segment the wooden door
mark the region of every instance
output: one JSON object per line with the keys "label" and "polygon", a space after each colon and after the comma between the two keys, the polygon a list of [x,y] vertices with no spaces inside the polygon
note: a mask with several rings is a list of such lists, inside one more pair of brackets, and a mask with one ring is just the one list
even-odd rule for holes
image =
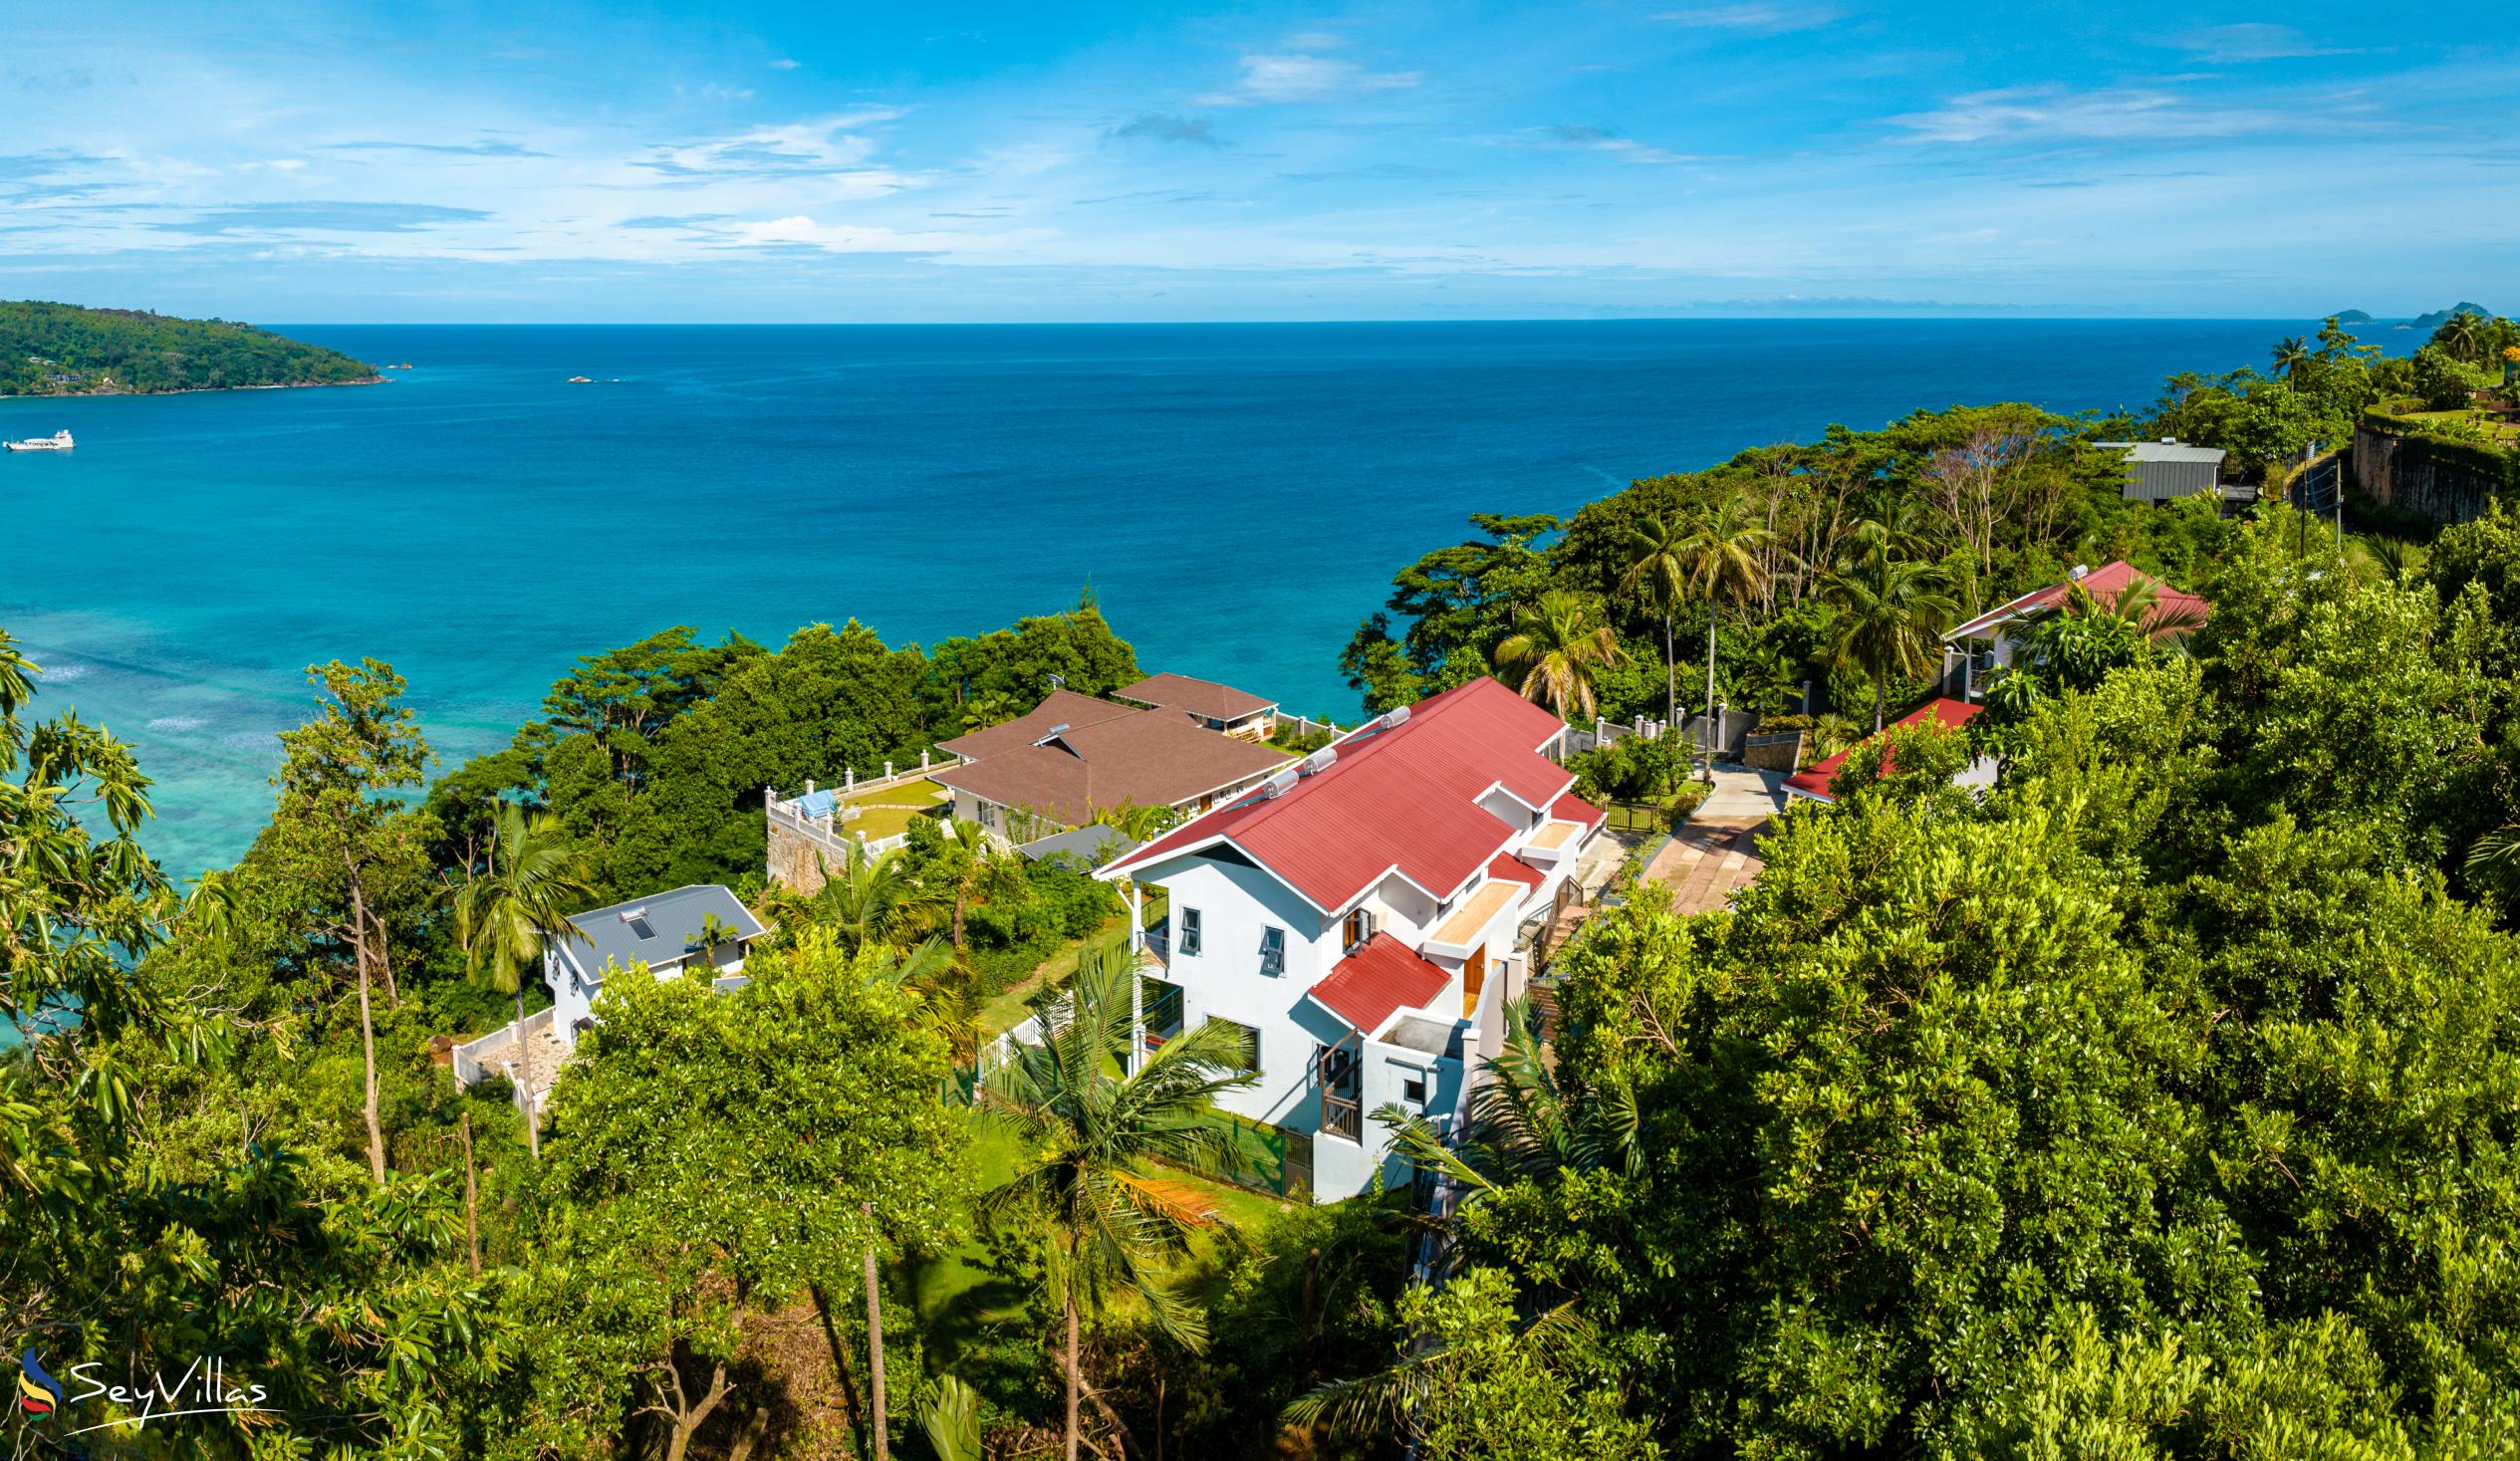
{"label": "wooden door", "polygon": [[1477,1017],[1479,1001],[1486,971],[1487,957],[1485,947],[1473,951],[1463,965],[1463,1018],[1473,1019]]}

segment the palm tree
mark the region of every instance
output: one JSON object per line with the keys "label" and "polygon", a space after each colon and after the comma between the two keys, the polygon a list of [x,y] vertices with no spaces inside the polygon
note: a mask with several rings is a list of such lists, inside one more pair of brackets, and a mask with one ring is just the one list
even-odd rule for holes
{"label": "palm tree", "polygon": [[1711,719],[1715,709],[1715,642],[1717,608],[1727,596],[1737,604],[1764,593],[1769,578],[1761,556],[1775,541],[1773,529],[1742,516],[1739,498],[1727,498],[1712,511],[1696,516],[1680,549],[1688,583],[1705,600],[1709,614],[1707,646],[1705,714]]}
{"label": "palm tree", "polygon": [[1830,652],[1839,663],[1862,667],[1873,680],[1875,689],[1874,731],[1877,735],[1885,724],[1887,680],[1892,672],[1918,678],[1932,670],[1939,635],[1955,609],[1943,574],[1934,565],[1891,557],[1887,551],[1876,551],[1867,562],[1827,580],[1822,597],[1839,610],[1830,627]]}
{"label": "palm tree", "polygon": [[2031,629],[2050,618],[2111,619],[2131,625],[2157,643],[2166,643],[2186,636],[2204,623],[2204,615],[2190,605],[2162,606],[2163,585],[2156,580],[2138,574],[2114,597],[2104,601],[2079,580],[2070,583],[2061,602],[2052,608],[2033,610],[2023,616],[2024,628]]}
{"label": "palm tree", "polygon": [[818,855],[818,863],[826,881],[813,897],[818,917],[852,952],[871,943],[886,942],[917,927],[927,914],[924,902],[931,890],[922,888],[909,873],[903,860],[894,854],[874,855],[860,842],[847,849],[842,867],[836,871]]}
{"label": "palm tree", "polygon": [[1066,987],[1034,1002],[1043,1043],[1019,1046],[984,1085],[983,1115],[1006,1131],[1029,1160],[1013,1177],[983,1196],[980,1211],[988,1221],[1047,1219],[1052,1240],[1047,1279],[1064,1320],[1066,1456],[1079,1455],[1080,1319],[1118,1287],[1136,1293],[1161,1332],[1190,1349],[1204,1345],[1204,1321],[1159,1272],[1159,1264],[1182,1251],[1191,1232],[1225,1223],[1202,1189],[1151,1169],[1158,1159],[1210,1174],[1224,1169],[1232,1143],[1212,1104],[1216,1095],[1254,1083],[1240,1026],[1213,1020],[1163,1045],[1132,1075],[1120,1073],[1134,1035],[1131,992],[1134,964],[1092,958]]}
{"label": "palm tree", "polygon": [[531,1149],[539,1159],[539,1117],[536,1105],[531,1045],[524,1032],[523,990],[526,972],[540,961],[549,942],[573,936],[569,911],[593,898],[581,852],[568,838],[557,815],[547,811],[530,815],[513,803],[500,802],[496,811],[485,871],[468,879],[457,899],[457,937],[465,952],[468,974],[515,998],[516,1033]]}
{"label": "palm tree", "polygon": [[2281,341],[2271,352],[2273,367],[2296,384],[2313,359],[2309,346],[2303,338],[2293,337]]}
{"label": "palm tree", "polygon": [[937,901],[950,901],[951,948],[958,957],[965,947],[965,915],[971,904],[1020,893],[1027,884],[1022,859],[1006,851],[976,822],[958,821],[946,825],[946,854],[934,871]]}
{"label": "palm tree", "polygon": [[1676,612],[1685,594],[1688,567],[1684,556],[1689,534],[1678,520],[1655,516],[1645,518],[1626,539],[1631,552],[1637,556],[1618,584],[1623,594],[1642,586],[1646,600],[1663,620],[1666,671],[1666,723],[1676,723],[1676,673],[1674,635]]}
{"label": "palm tree", "polygon": [[1595,672],[1619,661],[1621,655],[1613,630],[1598,621],[1592,604],[1564,589],[1544,592],[1534,606],[1516,609],[1513,633],[1497,645],[1493,659],[1500,672],[1523,671],[1519,691],[1533,701],[1551,704],[1562,718],[1573,720],[1577,711],[1589,717],[1597,710]]}
{"label": "palm tree", "polygon": [[944,941],[931,936],[904,950],[879,945],[866,952],[868,976],[902,990],[912,1002],[911,1025],[942,1037],[958,1062],[968,1062],[976,1052],[980,1030],[980,1012],[971,971]]}
{"label": "palm tree", "polygon": [[1439,1170],[1466,1189],[1463,1210],[1526,1177],[1545,1178],[1561,1171],[1640,1171],[1644,1155],[1640,1137],[1640,1111],[1632,1088],[1608,1083],[1582,1094],[1561,1087],[1534,1023],[1526,997],[1506,1001],[1502,1047],[1497,1057],[1482,1061],[1482,1081],[1474,1088],[1466,1122],[1457,1139],[1449,1140],[1422,1116],[1393,1103],[1377,1109],[1375,1118],[1393,1127],[1392,1146],[1418,1167]]}
{"label": "palm tree", "polygon": [[2488,323],[2483,316],[2471,311],[2462,311],[2451,317],[2439,328],[2438,339],[2448,353],[2462,362],[2474,363],[2481,358]]}

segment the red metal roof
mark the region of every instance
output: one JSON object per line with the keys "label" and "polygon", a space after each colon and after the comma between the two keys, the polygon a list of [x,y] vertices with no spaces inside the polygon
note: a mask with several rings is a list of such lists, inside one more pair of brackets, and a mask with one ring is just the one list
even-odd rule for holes
{"label": "red metal roof", "polygon": [[[1981,635],[2023,615],[2063,605],[2075,580],[2068,580],[2022,596],[1986,612],[1946,633],[1945,642]],[[2099,603],[2110,605],[2135,582],[2151,579],[2121,559],[2086,574],[2079,582]],[[2211,612],[2211,605],[2202,598],[2176,590],[2164,582],[2152,580],[2161,584],[2147,621],[2163,613],[2184,609],[2200,624]]]}
{"label": "red metal roof", "polygon": [[[1790,791],[1826,803],[1834,803],[1835,799],[1829,791],[1830,784],[1855,750],[1871,743],[1872,736],[1865,741],[1788,778],[1784,784]],[[1886,730],[1919,724],[1930,720],[1946,730],[1957,728],[1984,711],[1984,705],[1948,698],[1936,698],[1893,723]]]}
{"label": "red metal roof", "polygon": [[1488,863],[1487,869],[1491,877],[1517,881],[1536,888],[1545,880],[1545,874],[1539,869],[1509,853],[1500,853]]}
{"label": "red metal roof", "polygon": [[1451,975],[1416,954],[1388,933],[1379,932],[1308,992],[1312,998],[1357,1030],[1371,1036],[1397,1010],[1422,1008],[1448,985]]}
{"label": "red metal roof", "polygon": [[1605,821],[1607,813],[1571,792],[1558,798],[1549,809],[1552,818],[1597,827]]}
{"label": "red metal roof", "polygon": [[1482,677],[1416,704],[1400,726],[1373,723],[1338,742],[1335,762],[1272,799],[1254,794],[1215,810],[1106,867],[1107,876],[1191,851],[1220,837],[1280,877],[1320,908],[1336,912],[1393,868],[1438,898],[1448,896],[1500,851],[1516,830],[1477,804],[1489,789],[1499,786],[1530,809],[1550,808],[1572,787],[1572,776],[1539,752],[1567,728],[1562,720],[1492,678]]}

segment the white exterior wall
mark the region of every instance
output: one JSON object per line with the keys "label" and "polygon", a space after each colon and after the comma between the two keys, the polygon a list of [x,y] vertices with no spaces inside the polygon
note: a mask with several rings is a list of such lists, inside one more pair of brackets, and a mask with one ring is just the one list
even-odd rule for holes
{"label": "white exterior wall", "polygon": [[[1271,874],[1256,868],[1187,855],[1144,870],[1139,880],[1163,886],[1169,895],[1169,957],[1163,978],[1181,988],[1183,1029],[1192,1029],[1215,1017],[1258,1030],[1262,1079],[1254,1087],[1220,1096],[1220,1106],[1256,1121],[1299,1129],[1313,1136],[1313,1186],[1318,1198],[1335,1199],[1366,1191],[1379,1170],[1400,1181],[1405,1163],[1383,1159],[1389,1132],[1370,1117],[1382,1103],[1401,1101],[1403,1082],[1421,1076],[1429,1085],[1423,1109],[1444,1116],[1458,1100],[1462,1063],[1359,1038],[1342,1021],[1306,997],[1311,987],[1333,971],[1345,954],[1343,919],[1326,916]],[[1312,1064],[1319,1047],[1355,1040],[1362,1050],[1360,1093],[1366,1116],[1360,1142],[1324,1131]],[[1383,930],[1414,947],[1434,916],[1435,904],[1399,877],[1390,876],[1363,901],[1381,914]],[[1262,928],[1274,925],[1286,932],[1286,973],[1273,978],[1259,972]],[[1456,1022],[1462,999],[1458,960],[1435,960],[1455,976],[1428,1006],[1432,1016]],[[1183,913],[1191,908],[1201,913],[1200,953],[1182,953]]]}
{"label": "white exterior wall", "polygon": [[[574,1051],[577,1040],[576,1022],[593,1017],[593,1008],[602,993],[604,971],[594,971],[592,977],[598,982],[586,983],[574,976],[569,961],[556,952],[545,953],[545,982],[554,997],[553,1033],[566,1049]],[[742,944],[727,945],[732,955],[717,960],[712,977],[727,977],[741,973],[745,960]],[[659,980],[679,974],[686,960],[651,967],[652,976]]]}

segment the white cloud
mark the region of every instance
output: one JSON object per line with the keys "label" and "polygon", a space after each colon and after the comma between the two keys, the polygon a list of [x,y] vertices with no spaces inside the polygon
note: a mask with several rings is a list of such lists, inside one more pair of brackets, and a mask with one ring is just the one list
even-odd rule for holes
{"label": "white cloud", "polygon": [[2238,63],[2357,54],[2352,51],[2319,47],[2293,27],[2270,23],[2252,22],[2203,27],[2177,38],[2173,45],[2201,60],[2217,64]]}
{"label": "white cloud", "polygon": [[945,231],[900,231],[882,226],[840,222],[825,224],[808,215],[799,214],[737,225],[723,234],[724,245],[743,248],[811,247],[828,253],[851,254],[884,253],[953,255],[968,254],[1001,255],[1054,237],[1043,230],[1013,230],[996,233],[972,233]]}
{"label": "white cloud", "polygon": [[769,62],[770,69],[786,72],[800,69],[802,63],[796,59],[783,57]]}
{"label": "white cloud", "polygon": [[2294,123],[2277,112],[2225,106],[2199,106],[2169,92],[2136,89],[2112,89],[2079,93],[2057,86],[2010,88],[1962,95],[1929,112],[1901,115],[1888,120],[1910,132],[1909,141],[1963,143],[2034,138],[2065,138],[2089,140],[2189,139],[2225,137],[2274,130]]}
{"label": "white cloud", "polygon": [[1200,98],[1202,105],[1229,106],[1338,100],[1352,95],[1415,88],[1421,79],[1417,72],[1372,73],[1346,59],[1308,54],[1252,54],[1240,58],[1243,75],[1230,89]]}
{"label": "white cloud", "polygon": [[752,128],[730,136],[654,147],[639,166],[672,178],[822,178],[847,182],[862,190],[886,191],[910,185],[911,178],[869,165],[877,145],[864,129],[899,118],[899,109],[877,108],[806,122]]}
{"label": "white cloud", "polygon": [[1599,152],[1625,162],[1642,164],[1669,164],[1703,160],[1702,156],[1674,152],[1644,143],[1610,129],[1595,126],[1562,124],[1538,129],[1529,134],[1533,139],[1532,144],[1545,147]]}
{"label": "white cloud", "polygon": [[1772,0],[1743,0],[1743,2],[1660,12],[1651,17],[1656,21],[1695,29],[1729,30],[1764,35],[1772,35],[1820,28],[1840,18],[1843,12],[1833,6],[1776,3]]}

